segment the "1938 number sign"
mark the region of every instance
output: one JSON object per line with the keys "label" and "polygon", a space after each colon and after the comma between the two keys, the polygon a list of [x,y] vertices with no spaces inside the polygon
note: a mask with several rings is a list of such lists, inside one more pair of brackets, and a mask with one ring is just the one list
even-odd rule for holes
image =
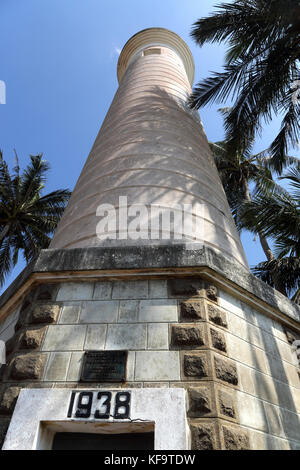
{"label": "1938 number sign", "polygon": [[128,419],[130,416],[130,401],[131,397],[130,392],[91,391],[83,391],[79,392],[73,391],[71,395],[67,417],[70,418],[92,418],[96,420],[101,420],[108,419],[111,417],[115,419]]}

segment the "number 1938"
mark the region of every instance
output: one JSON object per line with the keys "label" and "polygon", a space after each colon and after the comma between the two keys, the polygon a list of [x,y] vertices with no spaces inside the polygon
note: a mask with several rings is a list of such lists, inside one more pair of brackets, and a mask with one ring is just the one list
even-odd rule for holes
{"label": "number 1938", "polygon": [[111,418],[115,419],[126,419],[130,417],[130,401],[131,397],[130,392],[91,391],[85,391],[79,392],[73,391],[70,398],[68,413],[68,418],[92,418],[96,420],[103,420]]}

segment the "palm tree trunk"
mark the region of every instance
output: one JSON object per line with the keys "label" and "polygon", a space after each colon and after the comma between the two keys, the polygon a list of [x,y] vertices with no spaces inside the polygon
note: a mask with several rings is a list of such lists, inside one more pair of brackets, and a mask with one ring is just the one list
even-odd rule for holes
{"label": "palm tree trunk", "polygon": [[[266,238],[262,232],[258,232],[260,243],[266,257],[268,261],[272,261],[275,258],[273,253]],[[282,283],[280,279],[280,277],[274,269],[271,273],[271,274],[274,284],[275,289],[282,293],[283,295],[287,296],[287,293],[285,287]],[[243,178],[243,186],[245,198],[247,201],[251,202],[251,195],[249,189],[248,180],[245,178]]]}
{"label": "palm tree trunk", "polygon": [[270,247],[266,238],[262,232],[258,232],[259,237],[262,248],[266,257],[268,261],[272,261],[274,258],[273,252],[272,251]]}
{"label": "palm tree trunk", "polygon": [[[258,233],[259,237],[261,245],[261,246],[268,261],[274,260],[274,256],[272,251],[266,238],[263,233],[259,232]],[[245,198],[248,202],[252,201],[250,192],[248,182],[246,178],[243,178],[243,186]]]}
{"label": "palm tree trunk", "polygon": [[0,233],[0,245],[7,234],[10,227],[10,224],[6,224],[3,229]]}

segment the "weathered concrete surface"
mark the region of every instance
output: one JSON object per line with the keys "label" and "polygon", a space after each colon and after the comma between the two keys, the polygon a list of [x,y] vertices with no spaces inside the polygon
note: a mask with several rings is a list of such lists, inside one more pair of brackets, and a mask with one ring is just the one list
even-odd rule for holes
{"label": "weathered concrete surface", "polygon": [[85,271],[126,270],[130,269],[135,270],[174,268],[197,268],[206,267],[215,272],[252,296],[257,298],[296,321],[300,322],[300,307],[278,292],[235,263],[229,261],[211,248],[205,247],[195,250],[187,250],[185,246],[178,245],[171,247],[155,246],[104,248],[99,247],[89,248],[80,248],[64,250],[42,250],[36,262],[26,268],[16,280],[3,294],[0,298],[0,308],[2,308],[9,299],[26,281],[33,273],[56,273],[70,271]]}

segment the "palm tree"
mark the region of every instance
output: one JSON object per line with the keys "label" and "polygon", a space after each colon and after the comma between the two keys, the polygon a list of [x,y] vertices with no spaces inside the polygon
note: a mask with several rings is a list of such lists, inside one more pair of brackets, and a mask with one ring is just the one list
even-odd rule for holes
{"label": "palm tree", "polygon": [[195,87],[190,99],[190,107],[197,108],[218,100],[223,101],[230,97],[235,100],[230,112],[225,120],[226,140],[234,150],[244,149],[261,128],[262,121],[268,122],[272,117],[272,113],[283,113],[281,129],[271,144],[269,166],[280,174],[286,163],[287,147],[296,145],[300,132],[300,100],[295,98],[297,94],[296,87],[300,77],[299,61],[300,57],[300,0],[236,0],[231,3],[223,3],[218,6],[219,11],[208,17],[200,19],[193,25],[192,36],[200,46],[208,42],[215,43],[227,41],[228,49],[225,62],[224,71],[214,74],[201,82]]}
{"label": "palm tree", "polygon": [[[272,180],[272,175],[267,165],[268,159],[265,155],[265,151],[252,155],[251,151],[252,147],[251,143],[243,152],[234,151],[224,140],[223,142],[210,143],[210,145],[221,180],[237,227],[240,231],[245,228],[240,214],[246,202],[251,202],[252,196],[250,189],[250,184],[254,183],[254,194],[259,193],[275,187],[276,183]],[[268,262],[274,261],[274,255],[263,230],[258,230],[254,231],[259,235],[259,240]],[[275,271],[273,271],[272,278],[277,290],[286,295],[286,291]]]}
{"label": "palm tree", "polygon": [[[283,294],[287,296],[287,291],[285,284],[281,282],[281,273],[279,267],[275,262],[276,258],[267,239],[270,234],[254,224],[249,228],[249,224],[244,215],[244,205],[251,202],[253,196],[259,196],[277,192],[282,194],[283,188],[274,181],[269,166],[270,157],[267,150],[254,154],[251,152],[255,141],[249,140],[243,151],[234,150],[230,144],[226,141],[210,143],[210,145],[221,180],[238,230],[248,229],[259,236],[260,243],[267,259],[269,270],[270,283],[279,291]],[[286,163],[297,168],[300,164],[299,159],[291,156],[286,156]],[[225,118],[230,113],[231,109],[227,107],[218,109]]]}
{"label": "palm tree", "polygon": [[6,277],[18,261],[19,250],[23,250],[23,255],[27,263],[34,259],[42,248],[47,248],[50,242],[50,236],[54,231],[63,212],[70,195],[69,190],[57,190],[45,195],[41,195],[46,178],[45,174],[50,168],[48,163],[42,159],[42,155],[30,156],[30,163],[21,175],[17,157],[16,165],[11,174],[0,150],[0,285],[2,286]]}
{"label": "palm tree", "polygon": [[263,192],[256,194],[252,201],[244,204],[239,213],[241,223],[244,227],[253,232],[261,231],[268,237],[274,239],[275,252],[276,258],[259,264],[252,270],[256,275],[269,284],[274,286],[274,281],[272,273],[276,271],[287,293],[295,292],[293,300],[300,302],[300,164],[288,170],[280,179],[289,181],[292,190],[291,194],[283,188],[276,187],[276,189],[270,192]]}

